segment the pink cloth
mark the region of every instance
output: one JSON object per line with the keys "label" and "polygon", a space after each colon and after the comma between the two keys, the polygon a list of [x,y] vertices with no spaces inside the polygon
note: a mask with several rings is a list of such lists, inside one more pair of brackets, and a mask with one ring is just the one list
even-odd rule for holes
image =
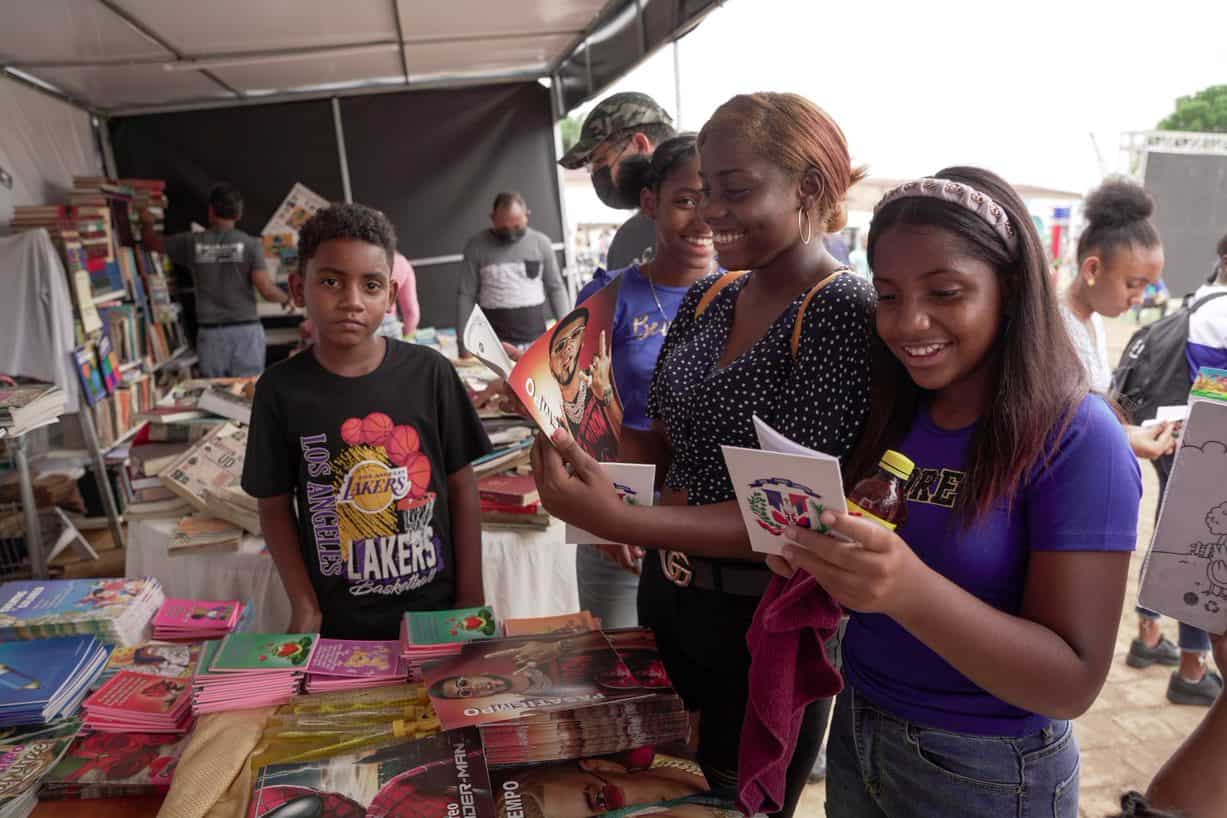
{"label": "pink cloth", "polygon": [[842,610],[809,573],[800,570],[790,579],[775,577],[763,595],[746,638],[752,659],[749,674],[749,700],[740,740],[739,761],[738,805],[746,815],[779,811],[785,795],[787,770],[794,754],[805,707],[816,700],[836,695],[842,689],[843,681],[826,656],[826,643],[836,631]]}
{"label": "pink cloth", "polygon": [[420,319],[420,309],[416,287],[415,272],[408,260],[398,251],[395,255],[390,277],[398,286],[397,304],[399,305],[404,335],[410,335],[417,330]]}

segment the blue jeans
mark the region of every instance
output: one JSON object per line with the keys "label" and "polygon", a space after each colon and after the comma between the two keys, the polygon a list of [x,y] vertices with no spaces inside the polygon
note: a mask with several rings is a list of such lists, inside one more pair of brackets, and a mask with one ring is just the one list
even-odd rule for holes
{"label": "blue jeans", "polygon": [[948,816],[996,818],[1077,818],[1079,796],[1079,751],[1070,721],[1055,721],[1039,733],[1018,738],[971,735],[928,728],[905,721],[873,705],[848,686],[838,698],[828,741],[828,772],[825,813],[830,818],[944,818]]}
{"label": "blue jeans", "polygon": [[260,375],[265,369],[266,342],[263,327],[258,321],[252,323],[200,328],[197,337],[197,351],[201,375],[206,378],[231,377],[247,377]]}
{"label": "blue jeans", "polygon": [[[580,606],[600,619],[604,629],[638,626],[639,622],[637,603],[639,577],[604,557],[594,545],[577,545],[577,576]],[[654,552],[649,552],[649,557],[654,558]]]}

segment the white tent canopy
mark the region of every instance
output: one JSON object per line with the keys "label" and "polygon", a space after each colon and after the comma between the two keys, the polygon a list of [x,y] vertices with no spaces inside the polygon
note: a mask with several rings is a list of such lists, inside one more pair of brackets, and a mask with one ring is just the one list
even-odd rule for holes
{"label": "white tent canopy", "polygon": [[77,105],[105,115],[134,114],[174,108],[224,106],[302,97],[551,78],[559,83],[559,110],[565,110],[598,92],[657,47],[697,24],[718,0],[343,0],[7,0],[0,11],[0,64],[9,76],[64,96]]}

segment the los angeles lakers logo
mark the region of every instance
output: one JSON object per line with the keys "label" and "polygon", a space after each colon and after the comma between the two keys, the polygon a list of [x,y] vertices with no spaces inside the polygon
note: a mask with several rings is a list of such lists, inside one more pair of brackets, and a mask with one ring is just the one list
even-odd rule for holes
{"label": "los angeles lakers logo", "polygon": [[372,460],[366,460],[357,464],[346,474],[336,502],[351,504],[366,514],[377,514],[408,495],[411,487],[408,471],[405,467],[391,468],[384,463]]}

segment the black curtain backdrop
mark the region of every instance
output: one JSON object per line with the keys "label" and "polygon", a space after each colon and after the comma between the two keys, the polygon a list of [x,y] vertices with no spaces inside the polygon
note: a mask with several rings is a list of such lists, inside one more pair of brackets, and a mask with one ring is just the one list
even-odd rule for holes
{"label": "black curtain backdrop", "polygon": [[[418,91],[341,98],[340,103],[353,200],[384,210],[397,229],[400,251],[410,259],[460,254],[467,239],[489,225],[488,214],[497,192],[518,190],[530,204],[532,226],[559,243],[563,235],[549,90],[534,82],[450,90]],[[344,197],[330,100],[311,101],[116,118],[111,121],[111,140],[120,176],[166,179],[170,205],[166,220],[168,233],[186,230],[191,220],[206,224],[208,190],[216,181],[230,181],[242,190],[246,204],[240,227],[256,235],[296,181],[334,202]],[[418,267],[417,279],[423,326],[451,327],[455,324],[457,262]]]}
{"label": "black curtain backdrop", "polygon": [[[354,199],[385,211],[396,227],[402,253],[411,259],[460,254],[469,237],[489,227],[489,215],[495,195],[503,191],[520,191],[530,207],[530,225],[560,243],[563,237],[549,90],[534,82],[460,89],[349,97],[340,101],[347,156]],[[450,327],[455,324],[458,262],[417,267],[416,272],[424,326]]]}

